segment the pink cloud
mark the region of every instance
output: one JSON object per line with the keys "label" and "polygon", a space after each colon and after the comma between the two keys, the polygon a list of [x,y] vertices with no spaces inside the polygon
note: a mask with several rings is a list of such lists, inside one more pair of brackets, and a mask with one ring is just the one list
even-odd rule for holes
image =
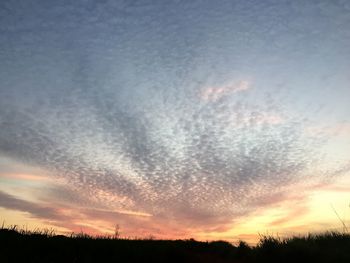
{"label": "pink cloud", "polygon": [[221,98],[230,94],[232,94],[241,91],[248,90],[250,87],[250,83],[247,81],[240,81],[234,83],[217,87],[207,87],[202,90],[200,96],[201,99],[205,101],[216,101]]}
{"label": "pink cloud", "polygon": [[348,136],[350,133],[350,123],[344,122],[342,123],[338,123],[334,125],[330,126],[315,126],[317,125],[306,127],[305,129],[305,133],[310,136],[319,136],[323,135],[338,136]]}

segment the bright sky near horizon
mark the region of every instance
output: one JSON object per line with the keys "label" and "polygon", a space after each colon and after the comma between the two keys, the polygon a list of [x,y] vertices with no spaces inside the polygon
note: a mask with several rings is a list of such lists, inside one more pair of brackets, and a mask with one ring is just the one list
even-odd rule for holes
{"label": "bright sky near horizon", "polygon": [[346,222],[350,217],[350,1],[344,1],[145,1],[79,0],[75,1],[1,0],[0,9],[0,219],[10,224],[57,228],[63,232],[83,230],[90,233],[114,232],[115,224],[119,225],[123,236],[153,236],[157,238],[242,239],[254,242],[258,233],[277,233],[284,235],[342,228],[332,206]]}

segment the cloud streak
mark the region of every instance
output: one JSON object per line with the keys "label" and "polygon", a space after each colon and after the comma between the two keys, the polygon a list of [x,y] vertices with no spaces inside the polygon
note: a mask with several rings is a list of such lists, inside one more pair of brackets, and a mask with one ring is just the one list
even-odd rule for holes
{"label": "cloud streak", "polygon": [[236,83],[221,86],[217,87],[212,87],[204,88],[201,93],[200,96],[202,100],[207,101],[216,101],[221,98],[225,96],[250,89],[250,82],[246,81],[243,80]]}
{"label": "cloud streak", "polygon": [[33,203],[25,200],[22,200],[0,191],[0,206],[11,210],[16,210],[29,213],[33,216],[37,218],[43,219],[47,219],[57,221],[66,219],[65,217],[61,215],[57,209],[50,207]]}

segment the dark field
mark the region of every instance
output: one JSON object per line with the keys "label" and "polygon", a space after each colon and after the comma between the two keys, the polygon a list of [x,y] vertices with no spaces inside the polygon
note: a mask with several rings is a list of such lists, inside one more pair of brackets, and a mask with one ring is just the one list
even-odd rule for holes
{"label": "dark field", "polygon": [[97,238],[82,234],[68,236],[55,235],[49,231],[39,231],[33,232],[2,228],[0,232],[0,263],[13,262],[120,262],[243,262],[350,262],[350,235],[335,232],[316,235],[309,235],[305,237],[294,237],[287,239],[280,239],[266,236],[262,238],[256,247],[250,247],[242,241],[237,247],[225,241],[201,242],[193,240],[137,240],[123,239],[106,236]]}

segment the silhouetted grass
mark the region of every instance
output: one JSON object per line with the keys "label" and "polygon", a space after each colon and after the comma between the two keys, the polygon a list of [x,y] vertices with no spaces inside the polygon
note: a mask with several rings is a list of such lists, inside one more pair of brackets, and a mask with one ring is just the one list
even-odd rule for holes
{"label": "silhouetted grass", "polygon": [[329,232],[317,235],[313,234],[306,236],[283,239],[270,236],[262,236],[259,242],[254,248],[241,241],[237,247],[225,241],[203,242],[192,240],[176,240],[124,239],[114,236],[105,236],[93,237],[83,233],[73,234],[69,236],[55,235],[54,231],[50,229],[28,231],[11,227],[0,229],[0,262],[80,262],[224,262],[344,262],[350,262],[350,235],[336,232]]}
{"label": "silhouetted grass", "polygon": [[263,257],[266,262],[350,262],[350,235],[345,233],[333,232],[327,232],[322,234],[310,234],[306,236],[297,237],[293,237],[282,239],[269,236],[262,236],[258,244],[255,249],[255,260]]}

